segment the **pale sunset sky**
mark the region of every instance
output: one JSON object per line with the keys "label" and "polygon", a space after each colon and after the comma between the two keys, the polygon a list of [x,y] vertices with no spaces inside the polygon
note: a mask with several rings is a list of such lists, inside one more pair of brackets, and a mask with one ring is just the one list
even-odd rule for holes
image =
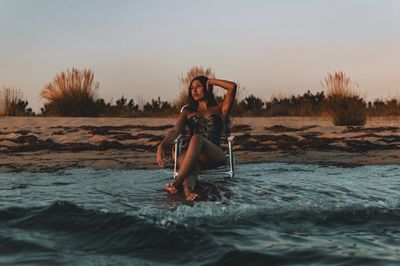
{"label": "pale sunset sky", "polygon": [[107,101],[123,96],[135,99],[142,97],[145,101],[159,96],[165,100],[173,100],[180,93],[178,77],[192,66],[212,67],[218,78],[236,81],[246,88],[241,98],[253,94],[267,101],[274,95],[301,94],[308,90],[315,92],[323,90],[320,83],[329,71],[343,70],[359,85],[358,92],[369,100],[400,95],[400,0],[204,0],[200,1],[180,0],[0,0],[0,87],[9,86],[20,88],[35,111],[39,111],[43,103],[39,98],[39,94],[44,85],[52,80],[56,74],[69,68],[91,68],[95,74],[95,80],[100,83],[98,94]]}

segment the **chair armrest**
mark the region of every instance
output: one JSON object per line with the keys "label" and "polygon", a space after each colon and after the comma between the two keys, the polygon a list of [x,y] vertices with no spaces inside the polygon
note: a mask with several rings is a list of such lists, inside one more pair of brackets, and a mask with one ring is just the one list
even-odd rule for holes
{"label": "chair armrest", "polygon": [[174,143],[178,143],[178,142],[182,136],[181,134],[179,135],[178,136],[173,142]]}

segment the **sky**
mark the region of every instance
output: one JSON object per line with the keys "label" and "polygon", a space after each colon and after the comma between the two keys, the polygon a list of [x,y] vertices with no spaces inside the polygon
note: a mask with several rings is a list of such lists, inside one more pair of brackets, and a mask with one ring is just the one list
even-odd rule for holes
{"label": "sky", "polygon": [[98,93],[101,98],[114,101],[123,95],[128,98],[147,100],[158,97],[169,101],[177,98],[180,91],[179,76],[187,72],[191,66],[211,67],[219,78],[238,82],[242,88],[240,98],[253,94],[265,100],[277,95],[302,94],[308,90],[315,93],[322,90],[321,82],[327,74],[336,71],[344,71],[359,85],[358,92],[369,100],[400,96],[400,1],[396,0],[228,0],[141,0],[0,0],[0,87],[9,86],[20,88],[34,110],[38,111],[44,102],[39,96],[41,89],[58,74],[70,68],[91,68],[95,74],[95,80],[100,83]]}

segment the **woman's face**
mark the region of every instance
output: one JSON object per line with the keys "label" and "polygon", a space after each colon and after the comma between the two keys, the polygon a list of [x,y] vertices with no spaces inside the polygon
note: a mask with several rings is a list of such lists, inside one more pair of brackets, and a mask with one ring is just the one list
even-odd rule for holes
{"label": "woman's face", "polygon": [[200,81],[198,80],[193,81],[193,82],[191,86],[191,90],[192,96],[196,101],[203,100],[204,98],[204,92],[203,87]]}

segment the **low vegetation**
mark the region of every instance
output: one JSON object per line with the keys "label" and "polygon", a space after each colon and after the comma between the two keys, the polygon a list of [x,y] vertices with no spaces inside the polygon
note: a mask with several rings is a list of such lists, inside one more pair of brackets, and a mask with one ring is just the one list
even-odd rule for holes
{"label": "low vegetation", "polygon": [[3,87],[0,91],[0,116],[29,116],[34,115],[31,108],[28,108],[28,101],[23,100],[23,95],[21,89],[16,89],[12,87]]}
{"label": "low vegetation", "polygon": [[368,113],[373,116],[399,116],[400,114],[400,99],[395,97],[394,97],[390,99],[377,99],[372,102],[368,102]]}
{"label": "low vegetation", "polygon": [[361,126],[366,123],[367,115],[367,107],[364,99],[357,94],[354,89],[358,85],[350,80],[351,79],[342,72],[337,72],[328,75],[322,84],[326,90],[327,97],[326,102],[326,108],[330,115],[334,124],[338,126]]}
{"label": "low vegetation", "polygon": [[96,105],[96,91],[99,85],[98,83],[94,82],[94,74],[92,70],[88,69],[81,70],[73,68],[71,69],[60,73],[56,75],[52,82],[48,83],[41,92],[40,95],[46,102],[41,111],[43,115],[66,116],[98,116],[98,111]]}
{"label": "low vegetation", "polygon": [[[364,125],[368,116],[383,116],[400,115],[400,102],[399,98],[385,99],[379,99],[366,103],[364,99],[356,93],[357,84],[353,82],[342,71],[327,75],[322,84],[325,90],[314,93],[308,90],[305,94],[286,96],[274,96],[268,101],[264,101],[260,98],[252,94],[241,99],[240,94],[235,101],[232,110],[232,116],[316,116],[331,115],[334,125]],[[100,83],[94,81],[94,72],[89,69],[80,70],[75,68],[57,74],[53,80],[44,87],[40,94],[45,101],[40,116],[81,116],[96,117],[100,116],[107,117],[147,117],[176,115],[182,106],[186,103],[187,91],[190,82],[195,76],[202,75],[214,78],[215,74],[210,68],[192,67],[188,72],[180,77],[181,94],[176,99],[170,102],[158,98],[145,101],[141,99],[134,101],[123,96],[115,101],[107,102],[103,99],[98,97],[97,91]],[[15,116],[28,116],[35,115],[28,106],[28,101],[23,100],[21,91],[10,87],[4,87],[0,92],[0,115]],[[223,90],[215,90],[217,103],[223,100]],[[243,93],[244,89],[239,89],[239,93]]]}

